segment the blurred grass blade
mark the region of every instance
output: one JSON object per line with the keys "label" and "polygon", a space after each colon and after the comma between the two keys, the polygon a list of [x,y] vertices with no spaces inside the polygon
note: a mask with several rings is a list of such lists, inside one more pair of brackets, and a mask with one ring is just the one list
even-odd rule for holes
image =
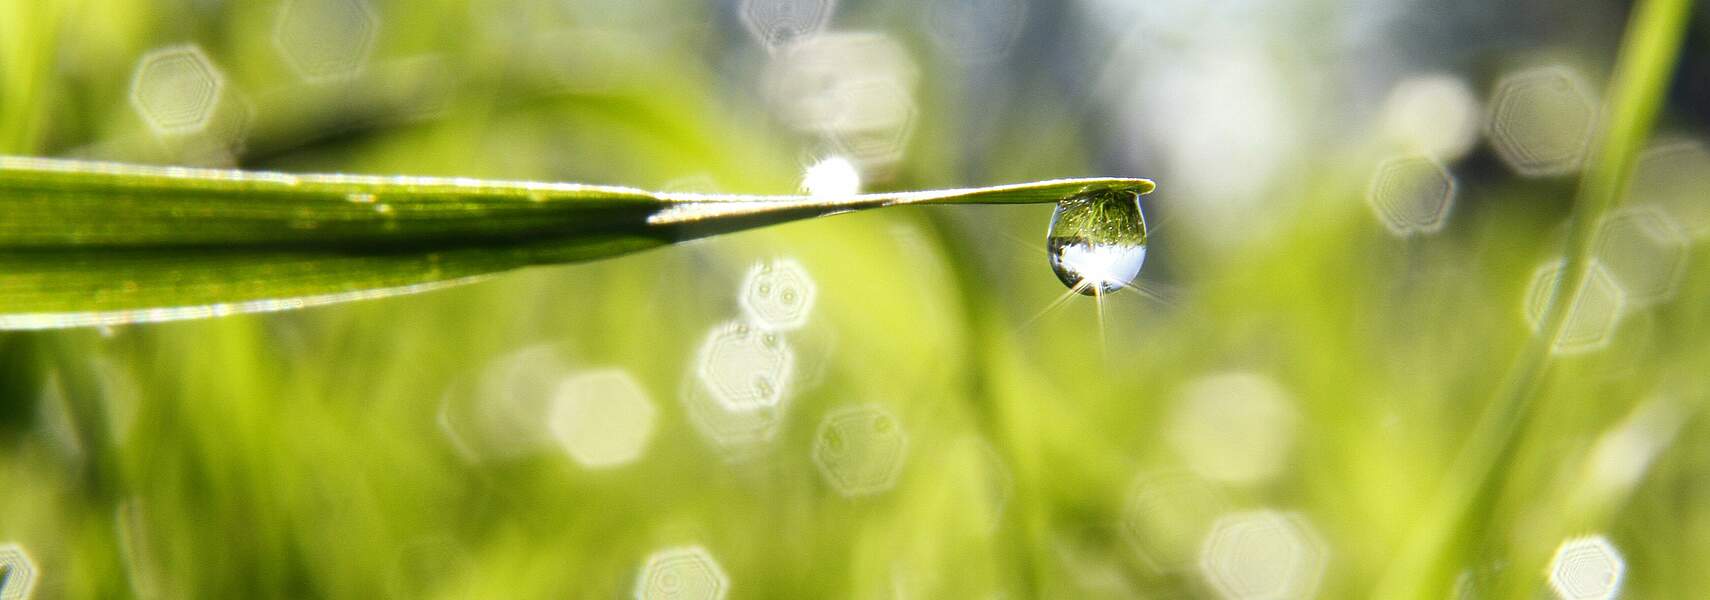
{"label": "blurred grass blade", "polygon": [[654,193],[623,187],[437,178],[291,174],[143,166],[0,156],[0,329],[36,329],[161,321],[287,309],[423,291],[461,283],[522,266],[573,262],[615,256],[681,241],[841,212],[896,205],[974,203],[1044,203],[1098,188],[1150,192],[1152,183],[1141,179],[1068,179],[985,188],[861,195],[835,198]]}
{"label": "blurred grass blade", "polygon": [[[1542,381],[1551,363],[1552,351],[1567,325],[1572,298],[1588,277],[1599,219],[1616,203],[1636,157],[1659,114],[1691,14],[1691,0],[1644,0],[1635,6],[1627,26],[1594,151],[1578,185],[1569,236],[1564,247],[1566,265],[1552,293],[1537,333],[1526,343],[1444,481],[1437,503],[1381,580],[1374,597],[1427,599],[1448,597],[1455,571],[1468,565],[1457,563],[1492,539],[1500,544],[1503,534],[1491,530],[1493,510],[1505,487],[1505,470],[1523,438],[1536,406]],[[1505,576],[1515,592],[1536,584],[1533,565],[1515,565]]]}

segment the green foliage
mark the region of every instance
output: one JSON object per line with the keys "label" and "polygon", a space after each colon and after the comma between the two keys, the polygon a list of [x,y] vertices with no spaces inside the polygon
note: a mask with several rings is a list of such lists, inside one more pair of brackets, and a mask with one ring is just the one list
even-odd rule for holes
{"label": "green foliage", "polygon": [[707,236],[834,213],[895,205],[992,204],[1050,202],[1091,189],[1146,193],[1152,182],[1134,179],[1072,179],[986,188],[828,198],[650,193],[621,187],[455,179],[292,174],[153,167],[0,157],[0,208],[9,218],[0,224],[0,329],[30,329],[148,322],[289,309],[435,289],[518,267],[605,258]]}

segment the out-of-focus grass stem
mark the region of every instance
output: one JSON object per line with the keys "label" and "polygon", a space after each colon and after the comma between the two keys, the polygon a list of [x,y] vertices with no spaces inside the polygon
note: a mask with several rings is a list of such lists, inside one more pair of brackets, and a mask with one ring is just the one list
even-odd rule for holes
{"label": "out-of-focus grass stem", "polygon": [[[1636,4],[1625,33],[1592,152],[1579,184],[1564,252],[1566,265],[1537,331],[1525,345],[1444,480],[1430,513],[1417,525],[1416,534],[1380,580],[1374,598],[1446,598],[1461,561],[1478,555],[1482,540],[1498,538],[1490,529],[1491,508],[1503,493],[1505,467],[1510,464],[1536,405],[1541,383],[1551,364],[1552,350],[1569,317],[1574,292],[1585,284],[1600,217],[1618,202],[1633,162],[1659,113],[1691,12],[1691,0],[1646,0]],[[1519,564],[1505,571],[1508,577],[1533,577],[1536,571]]]}

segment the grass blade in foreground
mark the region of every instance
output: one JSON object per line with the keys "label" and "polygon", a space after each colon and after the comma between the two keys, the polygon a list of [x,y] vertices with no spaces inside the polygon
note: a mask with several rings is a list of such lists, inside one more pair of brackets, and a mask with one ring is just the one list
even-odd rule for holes
{"label": "grass blade in foreground", "polygon": [[594,260],[703,237],[852,210],[911,204],[1046,203],[1098,188],[1150,192],[1153,183],[1142,179],[1068,179],[983,188],[859,195],[837,198],[656,193],[623,187],[437,178],[291,174],[143,166],[0,156],[0,329],[36,329],[161,321],[287,309],[423,291],[525,266]]}

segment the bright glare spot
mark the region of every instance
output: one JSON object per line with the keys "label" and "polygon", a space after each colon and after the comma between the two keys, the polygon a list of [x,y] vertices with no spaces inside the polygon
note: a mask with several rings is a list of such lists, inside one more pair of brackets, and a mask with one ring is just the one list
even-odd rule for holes
{"label": "bright glare spot", "polygon": [[658,551],[648,556],[639,574],[634,594],[637,600],[722,600],[729,592],[730,582],[720,565],[704,547],[696,545]]}
{"label": "bright glare spot", "polygon": [[1122,528],[1127,540],[1145,561],[1158,571],[1169,572],[1186,569],[1194,564],[1199,543],[1203,540],[1212,522],[1227,510],[1227,502],[1214,488],[1201,479],[1188,473],[1169,472],[1156,474],[1144,473],[1138,477],[1130,489],[1122,514]]}
{"label": "bright glare spot", "polygon": [[840,156],[833,156],[819,161],[806,169],[800,186],[812,197],[844,197],[860,194],[861,177],[857,167],[849,160]]}
{"label": "bright glare spot", "polygon": [[1215,522],[1201,549],[1200,568],[1203,576],[1221,597],[1231,600],[1243,600],[1311,598],[1315,595],[1327,558],[1327,552],[1316,533],[1302,515],[1266,509],[1226,515]]}
{"label": "bright glare spot", "polygon": [[713,398],[730,410],[737,411],[779,407],[787,397],[787,389],[794,371],[794,354],[787,342],[778,335],[740,321],[731,321],[713,328],[702,343],[697,361],[699,378]]}
{"label": "bright glare spot", "polygon": [[131,84],[130,101],[134,109],[155,132],[162,135],[178,135],[198,132],[205,128],[214,117],[226,85],[224,77],[209,58],[198,46],[188,44],[162,48],[146,53],[138,62]]}
{"label": "bright glare spot", "polygon": [[[1602,348],[1612,339],[1625,307],[1625,299],[1620,287],[1601,265],[1593,261],[1582,286],[1577,294],[1564,294],[1563,297],[1571,297],[1567,319],[1561,335],[1555,341],[1555,351],[1562,354],[1582,353]],[[1534,332],[1538,331],[1549,304],[1551,294],[1562,275],[1564,263],[1558,261],[1541,267],[1536,271],[1526,293],[1525,318]]]}
{"label": "bright glare spot", "polygon": [[756,41],[770,50],[777,50],[816,36],[826,29],[836,9],[836,0],[742,0],[739,8],[742,21]]}
{"label": "bright glare spot", "polygon": [[875,403],[836,409],[824,416],[815,435],[812,457],[827,482],[841,494],[848,497],[872,495],[889,490],[896,484],[906,459],[906,436],[898,420],[887,410]]}
{"label": "bright glare spot", "polygon": [[1269,376],[1246,372],[1235,372],[1207,376],[1185,385],[1177,394],[1176,405],[1169,422],[1168,440],[1181,459],[1201,475],[1214,480],[1246,484],[1258,483],[1274,477],[1287,462],[1298,420],[1291,396]]}
{"label": "bright glare spot", "polygon": [[1605,600],[1617,597],[1622,585],[1625,566],[1621,554],[1607,539],[1600,535],[1565,540],[1556,552],[1549,566],[1549,584],[1558,597],[1564,600]]}
{"label": "bright glare spot", "polygon": [[1402,156],[1385,160],[1379,165],[1370,182],[1367,199],[1375,214],[1388,230],[1398,236],[1422,235],[1434,233],[1442,229],[1456,193],[1456,186],[1453,178],[1441,164],[1424,156]]}
{"label": "bright glare spot", "polygon": [[1462,78],[1448,73],[1432,73],[1410,77],[1401,81],[1391,90],[1382,110],[1382,126],[1384,134],[1400,147],[1445,161],[1453,161],[1464,155],[1477,141],[1481,111],[1476,95]]}
{"label": "bright glare spot", "polygon": [[1530,177],[1561,176],[1578,171],[1585,159],[1597,110],[1595,97],[1589,86],[1579,74],[1566,66],[1555,65],[1524,70],[1503,77],[1498,84],[1491,103],[1488,125],[1493,145],[1503,160],[1517,173]]}
{"label": "bright glare spot", "polygon": [[1009,54],[1021,33],[1027,17],[1027,0],[930,0],[926,6],[926,24],[933,43],[950,58],[965,64],[980,64],[993,62]]}
{"label": "bright glare spot", "polygon": [[38,572],[36,564],[20,545],[15,543],[0,544],[0,600],[26,600],[31,597],[37,582]]}
{"label": "bright glare spot", "polygon": [[648,394],[628,372],[618,369],[607,369],[581,373],[567,378],[557,387],[548,420],[550,429],[560,445],[576,461],[589,468],[607,468],[632,462],[642,454],[652,436],[656,410]]}
{"label": "bright glare spot", "polygon": [[1690,235],[1696,239],[1710,238],[1710,151],[1700,142],[1693,140],[1677,140],[1659,144],[1642,152],[1632,174],[1627,192],[1629,205],[1653,206],[1662,209]]}
{"label": "bright glare spot", "polygon": [[324,81],[348,78],[357,74],[366,64],[374,46],[380,19],[366,0],[287,0],[281,11],[276,24],[273,41],[289,66],[302,78],[309,81]]}
{"label": "bright glare spot", "polygon": [[1622,209],[1605,216],[1597,235],[1594,253],[1596,259],[1623,292],[1628,308],[1639,308],[1657,304],[1672,298],[1686,271],[1690,240],[1665,213],[1652,207]]}
{"label": "bright glare spot", "polygon": [[1054,267],[1064,270],[1078,282],[1084,282],[1101,293],[1112,293],[1131,283],[1138,275],[1143,265],[1146,254],[1146,246],[1135,244],[1105,244],[1073,243],[1059,247],[1052,256]]}

